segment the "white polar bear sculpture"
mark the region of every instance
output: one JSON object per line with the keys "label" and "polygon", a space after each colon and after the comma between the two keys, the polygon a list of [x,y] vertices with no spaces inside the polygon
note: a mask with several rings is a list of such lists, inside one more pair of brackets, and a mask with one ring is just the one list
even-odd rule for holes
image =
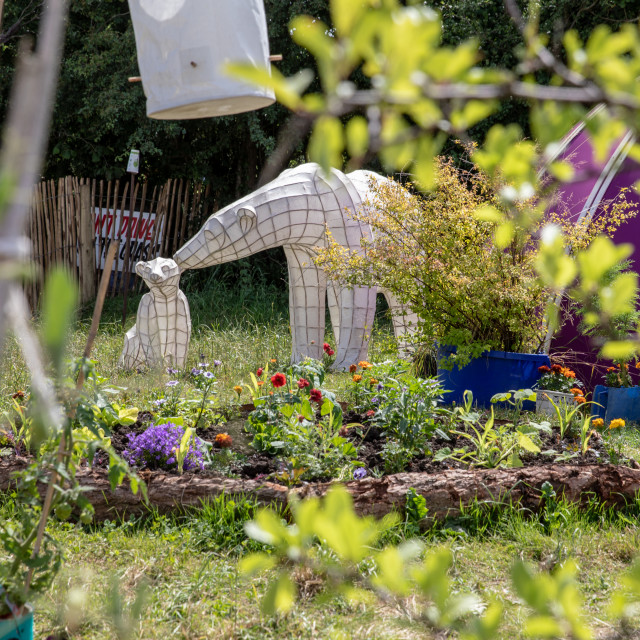
{"label": "white polar bear sculpture", "polygon": [[[309,163],[284,171],[280,176],[251,194],[226,207],[209,218],[198,233],[174,254],[174,260],[182,270],[205,267],[236,260],[271,248],[283,246],[288,264],[290,321],[292,336],[292,361],[297,362],[306,357],[321,359],[325,330],[325,300],[328,295],[330,315],[337,346],[335,369],[345,369],[367,357],[369,337],[374,319],[377,287],[343,287],[327,279],[323,271],[314,264],[315,248],[327,245],[326,233],[327,228],[338,243],[352,251],[362,251],[361,239],[371,237],[371,227],[352,218],[349,213],[376,199],[370,188],[371,180],[382,181],[386,179],[374,173],[359,170],[348,175],[334,169],[328,177],[317,164]],[[399,339],[416,324],[417,318],[400,307],[388,292],[383,291],[393,312],[395,334]]]}
{"label": "white polar bear sculpture", "polygon": [[125,335],[124,347],[118,363],[122,368],[131,369],[139,365],[154,367],[170,365],[182,368],[186,361],[191,330],[190,312],[188,302],[183,292],[179,289],[180,269],[172,259],[157,258],[148,262],[138,262],[135,268],[136,272],[144,281],[151,290],[140,299],[135,325]]}

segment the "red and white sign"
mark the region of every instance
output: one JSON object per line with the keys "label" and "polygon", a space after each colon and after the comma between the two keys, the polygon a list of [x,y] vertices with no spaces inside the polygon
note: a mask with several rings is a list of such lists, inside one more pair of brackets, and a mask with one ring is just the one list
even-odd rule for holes
{"label": "red and white sign", "polygon": [[[122,271],[128,237],[131,243],[130,254],[130,271],[134,273],[135,265],[140,260],[145,261],[157,253],[160,247],[163,235],[163,223],[156,235],[156,214],[135,212],[131,216],[128,210],[114,212],[113,209],[95,208],[96,262],[99,268],[103,268],[108,245],[108,240],[113,237],[120,242],[118,254],[118,269]],[[155,247],[150,246],[156,236]]]}

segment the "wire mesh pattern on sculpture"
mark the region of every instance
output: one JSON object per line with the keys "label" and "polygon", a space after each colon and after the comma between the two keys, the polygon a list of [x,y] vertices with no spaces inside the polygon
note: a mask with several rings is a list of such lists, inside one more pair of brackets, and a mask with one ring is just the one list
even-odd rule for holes
{"label": "wire mesh pattern on sculpture", "polygon": [[148,262],[137,262],[136,273],[142,278],[151,291],[144,295],[139,304],[135,325],[125,335],[124,347],[119,362],[120,366],[129,369],[142,365],[153,367],[168,365],[183,367],[186,361],[191,331],[191,322],[188,302],[183,292],[179,290],[180,269],[173,259],[157,258]]}
{"label": "wire mesh pattern on sculpture", "polygon": [[[327,279],[323,271],[314,264],[315,247],[326,246],[326,229],[330,231],[337,242],[351,251],[363,251],[361,240],[371,237],[371,228],[349,215],[370,198],[370,180],[387,180],[371,172],[359,171],[346,175],[336,169],[326,176],[318,165],[311,163],[286,170],[275,180],[210,217],[199,232],[173,256],[180,269],[199,268],[236,260],[271,248],[283,246],[288,263],[290,319],[292,338],[292,358],[295,363],[306,357],[321,358],[325,329],[325,307],[328,293],[330,315],[336,338],[337,350],[334,368],[343,369],[366,358],[369,338],[375,315],[376,287],[343,287]],[[405,333],[410,317],[400,315],[403,311],[391,297],[387,296],[393,315],[404,320],[393,321],[397,336]]]}

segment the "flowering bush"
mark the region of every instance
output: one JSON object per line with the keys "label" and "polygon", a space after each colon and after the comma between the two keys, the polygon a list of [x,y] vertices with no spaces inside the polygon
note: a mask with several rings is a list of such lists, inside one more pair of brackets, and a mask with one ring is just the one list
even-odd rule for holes
{"label": "flowering bush", "polygon": [[[151,426],[140,434],[128,434],[129,441],[128,446],[123,452],[123,457],[133,466],[138,468],[170,470],[177,470],[178,466],[176,457],[184,432],[184,427],[172,423]],[[203,468],[203,452],[191,442],[184,460],[183,469],[188,470],[194,468]]]}
{"label": "flowering bush", "polygon": [[[325,248],[319,250],[316,262],[332,280],[348,285],[379,286],[389,291],[420,318],[415,337],[423,344],[437,343],[458,347],[447,363],[462,366],[488,349],[512,352],[534,352],[547,333],[546,308],[551,291],[536,274],[536,265],[539,259],[537,238],[540,228],[550,220],[542,215],[525,228],[514,225],[507,237],[496,237],[503,202],[499,195],[509,188],[490,178],[475,166],[464,172],[457,168],[452,160],[437,158],[434,164],[434,189],[425,197],[419,197],[391,180],[371,185],[372,196],[361,209],[351,213],[352,217],[373,227],[373,236],[355,250],[347,250],[329,234]],[[623,200],[606,211],[603,223],[596,228],[564,220],[560,212],[550,217],[563,231],[562,240],[566,247],[587,247],[599,231],[610,235],[629,216],[632,205]],[[533,196],[530,201],[519,203],[522,209],[535,204]]]}
{"label": "flowering bush", "polygon": [[576,379],[576,375],[574,371],[559,364],[554,364],[550,367],[545,365],[538,367],[538,371],[543,374],[538,382],[538,388],[544,390],[555,391],[565,393],[573,393],[575,397],[584,395],[581,389],[582,383]]}

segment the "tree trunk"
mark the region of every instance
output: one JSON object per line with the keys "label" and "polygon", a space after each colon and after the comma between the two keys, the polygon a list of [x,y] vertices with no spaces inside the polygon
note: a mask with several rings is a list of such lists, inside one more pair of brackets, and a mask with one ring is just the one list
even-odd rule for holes
{"label": "tree trunk", "polygon": [[[461,507],[476,501],[483,503],[509,502],[534,510],[540,507],[541,486],[548,481],[559,495],[574,503],[583,503],[595,497],[608,505],[622,505],[634,499],[640,488],[640,470],[611,465],[549,465],[516,469],[489,469],[445,470],[438,474],[418,473],[402,473],[381,478],[347,482],[345,486],[353,498],[357,514],[380,517],[394,510],[402,513],[408,489],[412,488],[425,498],[430,517],[438,520],[459,515]],[[268,481],[233,479],[196,474],[177,475],[145,471],[140,474],[147,484],[150,505],[162,513],[186,506],[197,506],[204,500],[221,495],[237,498],[243,496],[253,497],[263,504],[284,508],[293,497],[323,496],[333,483],[312,483],[290,489]],[[87,470],[78,471],[77,479],[87,489],[86,496],[95,507],[97,520],[143,513],[147,510],[140,494],[134,496],[126,482],[113,493],[105,470]],[[24,468],[28,462],[14,459],[0,461],[0,491],[7,491],[11,485],[11,474]]]}

